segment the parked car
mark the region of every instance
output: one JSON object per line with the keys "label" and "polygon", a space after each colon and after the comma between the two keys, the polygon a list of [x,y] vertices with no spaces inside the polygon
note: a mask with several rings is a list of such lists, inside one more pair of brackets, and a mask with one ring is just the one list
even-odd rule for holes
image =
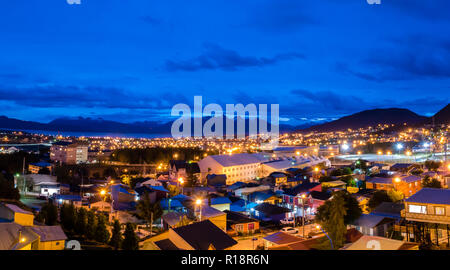
{"label": "parked car", "polygon": [[292,227],[285,227],[280,230],[280,231],[285,233],[292,234],[298,234],[298,229],[296,229]]}
{"label": "parked car", "polygon": [[287,225],[288,224],[294,224],[294,218],[286,218],[282,220],[280,220],[281,224]]}

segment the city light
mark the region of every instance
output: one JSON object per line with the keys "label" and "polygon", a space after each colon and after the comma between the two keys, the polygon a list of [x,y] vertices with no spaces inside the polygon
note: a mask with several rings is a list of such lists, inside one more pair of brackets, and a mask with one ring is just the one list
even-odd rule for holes
{"label": "city light", "polygon": [[394,178],[394,181],[397,183],[401,182],[401,179],[399,177],[395,177],[397,178]]}
{"label": "city light", "polygon": [[196,201],[196,205],[201,205],[202,204],[202,200],[201,199],[197,199]]}
{"label": "city light", "polygon": [[100,193],[101,197],[102,196],[106,195],[106,191],[105,190],[101,190]]}
{"label": "city light", "polygon": [[343,144],[342,147],[343,150],[348,150],[349,149],[349,145],[347,144]]}

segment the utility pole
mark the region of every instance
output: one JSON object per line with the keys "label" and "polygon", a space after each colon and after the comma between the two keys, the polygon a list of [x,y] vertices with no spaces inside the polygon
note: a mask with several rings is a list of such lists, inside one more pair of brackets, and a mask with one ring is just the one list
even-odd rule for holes
{"label": "utility pole", "polygon": [[25,194],[26,196],[26,187],[25,172],[25,159],[26,159],[24,156],[23,163],[23,168],[22,172],[23,182],[23,191]]}

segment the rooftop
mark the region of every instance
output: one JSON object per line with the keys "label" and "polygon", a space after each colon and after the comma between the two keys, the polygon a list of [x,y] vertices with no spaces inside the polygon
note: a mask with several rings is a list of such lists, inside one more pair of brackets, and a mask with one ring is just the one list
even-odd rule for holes
{"label": "rooftop", "polygon": [[406,202],[424,203],[437,204],[441,204],[450,205],[450,189],[443,189],[427,188],[423,188],[407,199],[406,198]]}

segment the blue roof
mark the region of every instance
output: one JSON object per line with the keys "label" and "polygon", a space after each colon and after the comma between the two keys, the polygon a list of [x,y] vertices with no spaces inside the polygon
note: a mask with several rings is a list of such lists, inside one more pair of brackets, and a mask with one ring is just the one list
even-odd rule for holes
{"label": "blue roof", "polygon": [[36,163],[30,163],[30,165],[32,165],[40,167],[46,167],[51,166],[51,164],[47,162],[38,162]]}
{"label": "blue roof", "polygon": [[353,222],[352,221],[352,225],[364,227],[374,228],[375,227],[387,217],[382,216],[367,214],[362,214],[358,219]]}
{"label": "blue roof", "polygon": [[231,204],[231,206],[244,207],[246,203],[247,202],[243,199],[240,199]]}
{"label": "blue roof", "polygon": [[437,204],[441,204],[450,205],[450,189],[443,189],[427,188],[423,188],[407,199],[406,198],[406,202],[424,203]]}
{"label": "blue roof", "polygon": [[211,199],[211,203],[212,205],[223,204],[231,204],[231,200],[227,197],[216,197],[218,198],[213,198]]}
{"label": "blue roof", "polygon": [[171,198],[174,200],[183,201],[190,199],[190,197],[182,194],[179,194]]}
{"label": "blue roof", "polygon": [[[179,200],[171,199],[170,206],[171,209],[178,208],[182,208],[183,206]],[[169,208],[169,199],[163,199],[160,201],[160,205],[164,210],[168,210]]]}
{"label": "blue roof", "polygon": [[245,212],[246,210],[245,208],[238,205],[231,205],[230,207],[230,211],[237,212]]}
{"label": "blue roof", "polygon": [[258,206],[258,204],[253,202],[246,205],[246,207],[247,209],[256,208],[254,207]]}
{"label": "blue roof", "polygon": [[162,186],[149,186],[149,188],[157,191],[168,192],[170,192]]}
{"label": "blue roof", "polygon": [[237,189],[245,185],[245,183],[243,182],[236,182],[231,185],[227,187],[229,188],[227,189],[235,190],[233,189]]}

